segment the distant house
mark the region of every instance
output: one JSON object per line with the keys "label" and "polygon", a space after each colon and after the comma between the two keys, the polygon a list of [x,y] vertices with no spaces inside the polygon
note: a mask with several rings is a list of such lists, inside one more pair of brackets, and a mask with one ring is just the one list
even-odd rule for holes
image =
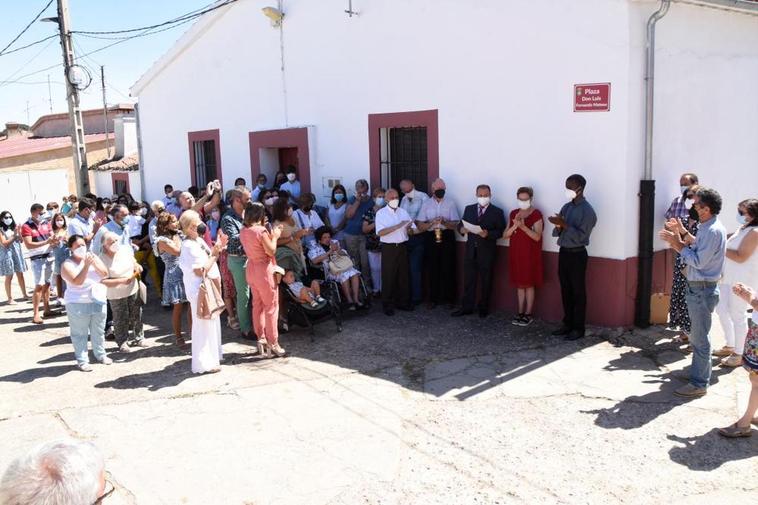
{"label": "distant house", "polygon": [[99,196],[109,196],[124,193],[129,193],[137,200],[142,200],[142,192],[137,141],[136,122],[136,117],[120,117],[115,119],[114,124],[115,149],[112,157],[89,166],[92,191]]}
{"label": "distant house", "polygon": [[[2,207],[26,214],[31,202],[61,201],[62,196],[76,192],[69,117],[68,112],[41,116],[31,127],[15,123],[6,124],[5,135],[0,137],[0,186],[14,188],[3,200]],[[114,121],[120,117],[133,117],[135,107],[131,104],[120,104],[109,107],[107,133],[102,108],[83,111],[85,138],[88,165],[96,164],[107,158],[106,144],[114,146]],[[90,177],[90,185],[94,188],[93,173]]]}

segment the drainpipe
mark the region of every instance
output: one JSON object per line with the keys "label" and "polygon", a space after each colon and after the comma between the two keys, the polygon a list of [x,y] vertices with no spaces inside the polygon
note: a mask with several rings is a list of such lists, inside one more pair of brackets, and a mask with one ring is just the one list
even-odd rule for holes
{"label": "drainpipe", "polygon": [[652,291],[653,253],[653,243],[655,219],[655,182],[652,169],[654,110],[655,39],[657,22],[665,16],[670,8],[671,0],[661,0],[660,8],[652,14],[647,23],[646,46],[646,63],[645,76],[646,90],[644,171],[639,193],[640,203],[638,252],[637,300],[635,314],[635,325],[644,328],[650,326],[650,303]]}

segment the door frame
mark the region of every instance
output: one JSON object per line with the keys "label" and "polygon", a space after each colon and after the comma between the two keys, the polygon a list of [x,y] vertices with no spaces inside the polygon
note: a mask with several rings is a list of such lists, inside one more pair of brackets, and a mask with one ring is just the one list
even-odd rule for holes
{"label": "door frame", "polygon": [[309,140],[307,127],[254,131],[249,132],[249,146],[251,170],[251,180],[255,181],[261,169],[259,150],[263,148],[290,148],[294,147],[298,149],[298,174],[302,193],[311,192],[311,182],[310,159]]}
{"label": "door frame", "polygon": [[369,153],[370,181],[372,188],[377,187],[381,184],[381,145],[380,141],[381,129],[386,128],[419,127],[427,127],[427,168],[428,188],[439,176],[439,142],[438,109],[431,110],[369,114],[368,119]]}
{"label": "door frame", "polygon": [[116,195],[116,187],[115,189],[116,182],[126,182],[126,193],[131,194],[131,191],[129,181],[129,173],[117,173],[111,172],[111,187],[113,191],[112,195]]}

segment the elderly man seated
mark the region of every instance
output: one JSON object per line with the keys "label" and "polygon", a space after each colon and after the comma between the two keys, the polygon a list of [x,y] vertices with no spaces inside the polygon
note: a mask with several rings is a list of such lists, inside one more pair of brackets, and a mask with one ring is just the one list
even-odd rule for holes
{"label": "elderly man seated", "polygon": [[29,453],[14,460],[6,471],[0,483],[0,503],[8,505],[91,505],[100,502],[115,491],[112,485],[107,491],[103,456],[92,443],[71,439],[67,439],[47,443],[37,447]]}

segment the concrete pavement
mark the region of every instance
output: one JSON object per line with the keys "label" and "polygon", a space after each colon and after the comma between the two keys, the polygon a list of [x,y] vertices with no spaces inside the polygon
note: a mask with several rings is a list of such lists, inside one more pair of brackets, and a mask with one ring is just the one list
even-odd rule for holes
{"label": "concrete pavement", "polygon": [[94,373],[76,371],[65,316],[54,318],[42,327],[30,324],[30,303],[0,308],[0,406],[0,470],[34,444],[66,435],[91,440],[103,450],[117,492],[107,503],[170,504],[321,504],[662,503],[709,503],[754,499],[758,490],[758,436],[734,441],[721,439],[713,428],[734,422],[749,388],[745,371],[714,368],[714,384],[705,398],[685,402],[672,396],[671,391],[685,382],[689,357],[678,350],[660,327],[638,332],[596,329],[595,335],[571,344],[549,335],[550,326],[538,323],[528,328],[511,327],[507,315],[453,319],[441,308],[386,317],[378,310],[349,317],[341,334],[327,321],[318,326],[315,344],[299,329],[280,338],[290,357],[263,361],[225,328],[226,361],[218,375],[192,376],[189,355],[171,344],[169,314],[151,305],[146,312],[147,336],[153,347],[115,358],[113,366],[94,365]]}

